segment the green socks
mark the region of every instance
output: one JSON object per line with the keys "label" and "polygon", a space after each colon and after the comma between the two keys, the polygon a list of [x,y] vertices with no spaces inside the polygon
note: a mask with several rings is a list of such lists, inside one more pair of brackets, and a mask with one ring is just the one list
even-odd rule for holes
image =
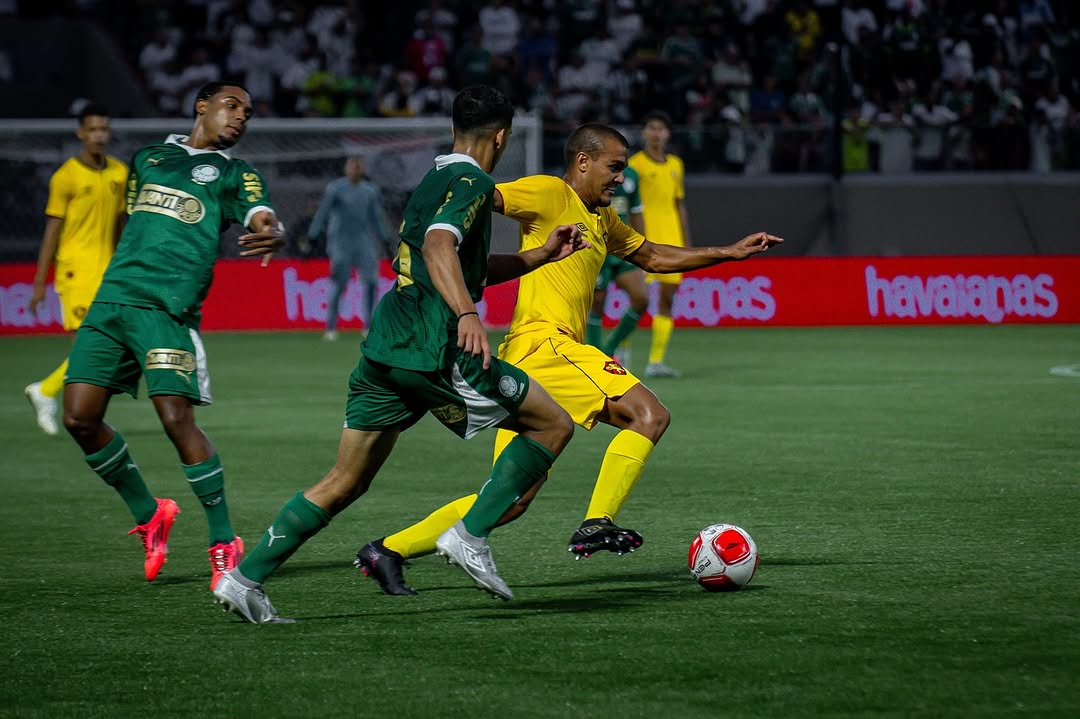
{"label": "green socks", "polygon": [[113,439],[103,448],[97,452],[85,456],[85,460],[92,470],[117,491],[130,510],[137,524],[144,524],[152,518],[157,508],[157,502],[150,492],[142,477],[137,465],[132,461],[126,442],[119,432],[115,432]]}
{"label": "green socks", "polygon": [[231,542],[235,536],[224,495],[224,484],[223,469],[219,456],[215,454],[203,462],[193,465],[184,465],[183,470],[192,490],[202,505],[206,513],[209,530],[209,546]]}
{"label": "green socks", "polygon": [[637,327],[642,317],[641,313],[628,309],[623,315],[617,325],[611,333],[601,349],[606,354],[612,356],[624,339],[630,335]]}
{"label": "green socks", "polygon": [[462,518],[466,530],[476,537],[487,537],[506,511],[510,507],[535,484],[544,478],[556,459],[549,450],[538,443],[518,434],[506,447],[495,462],[490,477],[480,491],[473,505]]}
{"label": "green socks", "polygon": [[247,579],[260,584],[304,544],[311,537],[327,526],[331,518],[327,512],[304,497],[302,491],[288,501],[283,507],[256,547],[241,563],[239,567],[240,574]]}
{"label": "green socks", "polygon": [[596,347],[600,349],[602,342],[602,316],[594,314],[590,312],[587,319],[585,338],[585,343]]}

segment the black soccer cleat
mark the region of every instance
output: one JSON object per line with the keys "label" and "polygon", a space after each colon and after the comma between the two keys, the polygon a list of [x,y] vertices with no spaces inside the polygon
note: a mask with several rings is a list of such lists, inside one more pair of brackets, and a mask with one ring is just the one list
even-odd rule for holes
{"label": "black soccer cleat", "polygon": [[365,545],[357,554],[353,564],[366,576],[377,582],[384,593],[388,595],[416,595],[418,591],[406,585],[403,575],[402,568],[404,564],[404,558],[396,552],[387,549],[380,538]]}
{"label": "black soccer cleat", "polygon": [[569,540],[568,551],[575,555],[575,559],[588,558],[591,554],[602,550],[614,552],[620,555],[634,551],[643,545],[643,538],[637,531],[619,527],[606,518],[585,520]]}

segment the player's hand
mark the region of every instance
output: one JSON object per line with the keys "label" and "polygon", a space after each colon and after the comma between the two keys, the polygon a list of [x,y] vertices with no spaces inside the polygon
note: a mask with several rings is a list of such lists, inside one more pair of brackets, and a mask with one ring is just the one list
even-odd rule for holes
{"label": "player's hand", "polygon": [[729,247],[736,259],[744,259],[753,255],[767,251],[772,246],[783,243],[784,239],[762,232],[758,232],[747,236]]}
{"label": "player's hand", "polygon": [[583,239],[580,229],[573,225],[560,225],[551,231],[543,247],[547,262],[556,262],[566,258],[578,251],[590,248],[590,243]]}
{"label": "player's hand", "polygon": [[39,305],[44,301],[46,293],[45,286],[35,283],[33,289],[31,296],[28,303],[28,307],[30,314],[35,314]]}
{"label": "player's hand", "polygon": [[458,319],[458,347],[463,349],[474,357],[483,354],[483,369],[489,369],[491,354],[487,332],[477,314],[470,313],[462,316]]}
{"label": "player's hand", "polygon": [[279,227],[275,226],[242,235],[238,239],[238,244],[244,249],[239,256],[264,256],[262,266],[268,265],[273,252],[285,245],[285,236]]}

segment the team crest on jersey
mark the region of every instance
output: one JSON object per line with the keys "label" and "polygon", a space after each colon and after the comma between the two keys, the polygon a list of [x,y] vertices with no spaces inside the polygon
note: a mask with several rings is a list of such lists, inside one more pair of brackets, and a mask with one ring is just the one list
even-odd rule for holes
{"label": "team crest on jersey", "polygon": [[506,397],[512,397],[517,394],[519,387],[518,381],[513,377],[504,375],[500,378],[498,387],[501,394]]}
{"label": "team crest on jersey", "polygon": [[207,164],[202,164],[193,168],[191,173],[192,181],[200,185],[204,185],[219,178],[220,172],[217,167]]}
{"label": "team crest on jersey", "polygon": [[615,360],[609,360],[604,364],[603,370],[608,373],[621,376],[626,375],[627,371]]}

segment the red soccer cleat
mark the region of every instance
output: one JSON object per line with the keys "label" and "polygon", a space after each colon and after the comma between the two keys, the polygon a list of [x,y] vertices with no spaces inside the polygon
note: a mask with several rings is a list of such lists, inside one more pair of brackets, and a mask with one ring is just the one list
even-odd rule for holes
{"label": "red soccer cleat", "polygon": [[237,566],[243,554],[244,546],[241,538],[237,535],[231,542],[216,544],[208,549],[212,571],[210,590],[214,590],[222,576]]}
{"label": "red soccer cleat", "polygon": [[156,498],[157,504],[157,510],[149,521],[130,530],[128,534],[139,534],[143,542],[145,553],[144,571],[147,581],[153,581],[166,561],[168,548],[167,544],[168,536],[177,515],[180,511],[174,500]]}

